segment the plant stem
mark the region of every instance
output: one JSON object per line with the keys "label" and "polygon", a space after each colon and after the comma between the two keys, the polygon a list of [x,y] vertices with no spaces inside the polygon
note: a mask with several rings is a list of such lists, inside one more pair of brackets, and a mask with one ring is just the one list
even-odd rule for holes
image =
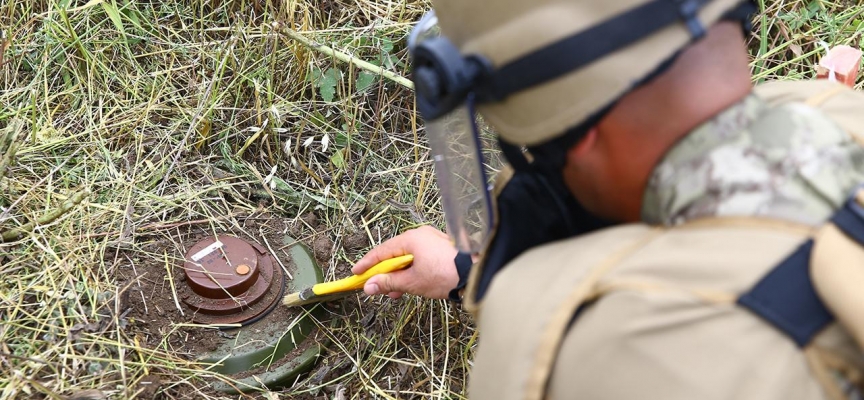
{"label": "plant stem", "polygon": [[18,148],[17,138],[21,127],[20,122],[16,120],[11,121],[9,128],[5,134],[0,134],[0,182],[4,178],[6,170],[11,166]]}
{"label": "plant stem", "polygon": [[278,32],[290,38],[299,42],[309,48],[331,56],[340,61],[351,64],[359,68],[382,76],[409,89],[413,89],[413,82],[410,80],[394,72],[387,70],[368,62],[336,50],[330,47],[316,42],[304,36],[289,28],[279,28]]}
{"label": "plant stem", "polygon": [[18,148],[18,143],[11,143],[6,153],[0,156],[0,181],[4,178],[7,168],[11,165],[14,160],[15,154]]}
{"label": "plant stem", "polygon": [[44,225],[53,222],[82,202],[85,197],[89,194],[89,190],[84,190],[73,195],[58,208],[44,215],[35,221],[23,225],[17,228],[13,228],[0,234],[0,243],[14,241],[20,239],[24,234],[33,230],[38,225]]}

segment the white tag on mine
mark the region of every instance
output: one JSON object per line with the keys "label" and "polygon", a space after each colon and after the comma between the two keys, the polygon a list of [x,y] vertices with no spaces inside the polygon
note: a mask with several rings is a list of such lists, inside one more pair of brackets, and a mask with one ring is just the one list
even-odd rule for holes
{"label": "white tag on mine", "polygon": [[192,262],[197,262],[199,261],[214,251],[222,247],[223,247],[223,243],[217,240],[217,241],[209,245],[203,249],[191,256]]}

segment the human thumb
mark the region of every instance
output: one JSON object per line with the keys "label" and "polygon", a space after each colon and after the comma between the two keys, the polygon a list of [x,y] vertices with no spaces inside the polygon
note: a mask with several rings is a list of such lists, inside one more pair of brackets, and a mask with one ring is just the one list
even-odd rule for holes
{"label": "human thumb", "polygon": [[364,286],[364,291],[367,295],[384,294],[402,291],[396,287],[392,274],[380,274],[374,276],[367,281]]}

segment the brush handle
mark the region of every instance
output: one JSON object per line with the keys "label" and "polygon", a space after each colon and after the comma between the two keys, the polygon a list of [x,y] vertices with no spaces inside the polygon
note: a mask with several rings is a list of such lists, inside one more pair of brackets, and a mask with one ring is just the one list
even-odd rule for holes
{"label": "brush handle", "polygon": [[328,294],[361,289],[369,278],[376,275],[388,273],[406,268],[413,262],[414,256],[409,254],[382,261],[370,268],[360,275],[354,275],[346,278],[331,282],[320,283],[313,286],[312,291],[317,295],[324,295]]}

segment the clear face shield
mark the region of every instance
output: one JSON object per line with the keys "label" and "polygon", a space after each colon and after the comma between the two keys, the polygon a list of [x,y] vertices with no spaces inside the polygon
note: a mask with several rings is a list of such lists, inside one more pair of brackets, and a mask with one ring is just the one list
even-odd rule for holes
{"label": "clear face shield", "polygon": [[[477,120],[476,120],[472,93],[464,94],[444,112],[430,112],[428,106],[424,106],[424,96],[431,92],[441,92],[438,80],[424,81],[424,72],[415,66],[415,88],[421,113],[424,117],[426,129],[445,215],[448,232],[459,251],[474,253],[479,252],[485,244],[492,226],[492,208],[489,184],[485,170]],[[416,62],[417,50],[440,36],[434,11],[424,16],[411,32],[408,41],[408,48]]]}

